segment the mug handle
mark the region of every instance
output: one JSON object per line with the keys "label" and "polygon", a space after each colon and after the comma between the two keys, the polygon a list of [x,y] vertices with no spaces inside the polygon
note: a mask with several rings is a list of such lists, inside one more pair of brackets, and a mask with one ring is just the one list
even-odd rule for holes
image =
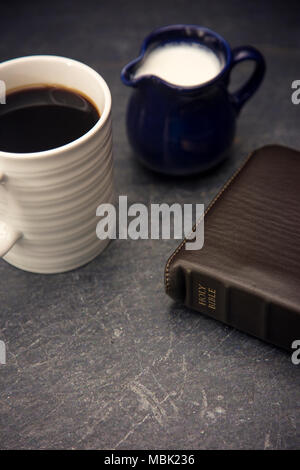
{"label": "mug handle", "polygon": [[238,90],[231,95],[233,99],[234,104],[238,113],[246,102],[256,91],[260,85],[263,79],[265,73],[266,67],[265,60],[262,54],[255,48],[251,46],[241,46],[232,50],[233,58],[232,57],[231,70],[239,63],[246,60],[250,60],[255,62],[255,66],[254,70],[252,74],[245,84],[241,86]]}
{"label": "mug handle", "polygon": [[[17,241],[22,235],[23,234],[19,231],[15,229],[5,222],[4,221],[0,221],[0,257],[3,257],[14,245]],[[4,180],[4,174],[0,172],[0,182],[1,184]]]}

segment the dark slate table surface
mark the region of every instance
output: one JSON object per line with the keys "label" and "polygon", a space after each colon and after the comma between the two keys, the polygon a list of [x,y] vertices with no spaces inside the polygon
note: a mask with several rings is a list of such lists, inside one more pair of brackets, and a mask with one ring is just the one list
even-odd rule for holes
{"label": "dark slate table surface", "polygon": [[[287,353],[176,304],[164,294],[163,271],[166,260],[178,241],[144,241],[115,241],[95,260],[81,269],[58,275],[35,275],[16,269],[2,260],[0,264],[0,337],[7,345],[7,364],[0,366],[0,448],[202,449],[239,448],[293,449],[299,447],[299,367],[293,365]],[[299,7],[291,1],[160,1],[142,2],[120,1],[86,2],[9,2],[1,7],[0,60],[31,54],[58,54],[83,61],[100,72],[109,84],[113,99],[115,177],[118,194],[128,194],[129,202],[153,202],[208,203],[251,150],[267,143],[278,143],[300,148],[300,106],[291,104],[291,81],[300,78],[300,60]],[[123,65],[136,56],[143,38],[156,26],[181,22],[201,24],[216,30],[234,46],[251,43],[263,52],[267,60],[268,70],[263,86],[242,112],[238,125],[236,141],[229,160],[212,173],[189,180],[166,179],[144,170],[134,159],[125,134],[125,110],[130,91],[120,83],[119,74]],[[234,83],[241,81],[250,69],[242,66],[234,72]]]}

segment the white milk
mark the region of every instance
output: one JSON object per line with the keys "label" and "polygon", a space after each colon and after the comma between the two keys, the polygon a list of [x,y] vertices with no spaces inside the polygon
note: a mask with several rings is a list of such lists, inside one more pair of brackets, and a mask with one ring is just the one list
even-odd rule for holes
{"label": "white milk", "polygon": [[174,42],[158,47],[149,53],[144,62],[137,70],[135,74],[135,78],[150,74],[161,78],[172,84],[186,87],[198,85],[208,81],[215,77],[221,71],[221,64],[218,58],[213,51],[204,46],[194,43],[183,42],[179,43]]}

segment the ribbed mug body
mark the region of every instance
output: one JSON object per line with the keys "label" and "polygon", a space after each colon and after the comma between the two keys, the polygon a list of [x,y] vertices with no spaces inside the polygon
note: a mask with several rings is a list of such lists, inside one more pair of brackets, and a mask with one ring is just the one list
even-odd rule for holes
{"label": "ribbed mug body", "polygon": [[[96,227],[97,223],[96,210],[99,204],[114,202],[111,120],[111,100],[109,90],[103,79],[89,67],[72,60],[53,56],[35,56],[6,62],[0,66],[0,77],[10,88],[14,88],[42,83],[61,85],[78,91],[88,96],[99,110],[101,117],[95,126],[84,136],[69,144],[52,150],[29,154],[12,154],[0,151],[0,170],[3,176],[0,188],[0,221],[10,227],[21,233],[20,237],[4,257],[6,261],[25,270],[42,273],[63,272],[85,264],[99,254],[107,246],[108,240],[99,240],[96,235]],[[22,70],[18,84],[14,79],[17,69]],[[1,69],[6,63],[8,67]]]}

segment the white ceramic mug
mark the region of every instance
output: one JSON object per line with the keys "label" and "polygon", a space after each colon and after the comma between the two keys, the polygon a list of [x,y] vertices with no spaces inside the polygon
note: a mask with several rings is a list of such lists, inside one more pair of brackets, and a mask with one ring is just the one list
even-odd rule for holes
{"label": "white ceramic mug", "polygon": [[0,80],[4,81],[7,91],[33,85],[60,85],[75,90],[89,97],[100,113],[100,118],[91,130],[73,142],[57,148],[41,152],[21,154],[0,151],[0,256],[13,265],[28,271],[42,273],[55,273],[70,270],[87,263],[99,254],[108,245],[108,240],[99,240],[96,235],[96,209],[99,204],[114,202],[111,121],[111,96],[108,86],[101,76],[88,66],[70,59],[56,56],[30,56],[7,61],[0,64]]}

